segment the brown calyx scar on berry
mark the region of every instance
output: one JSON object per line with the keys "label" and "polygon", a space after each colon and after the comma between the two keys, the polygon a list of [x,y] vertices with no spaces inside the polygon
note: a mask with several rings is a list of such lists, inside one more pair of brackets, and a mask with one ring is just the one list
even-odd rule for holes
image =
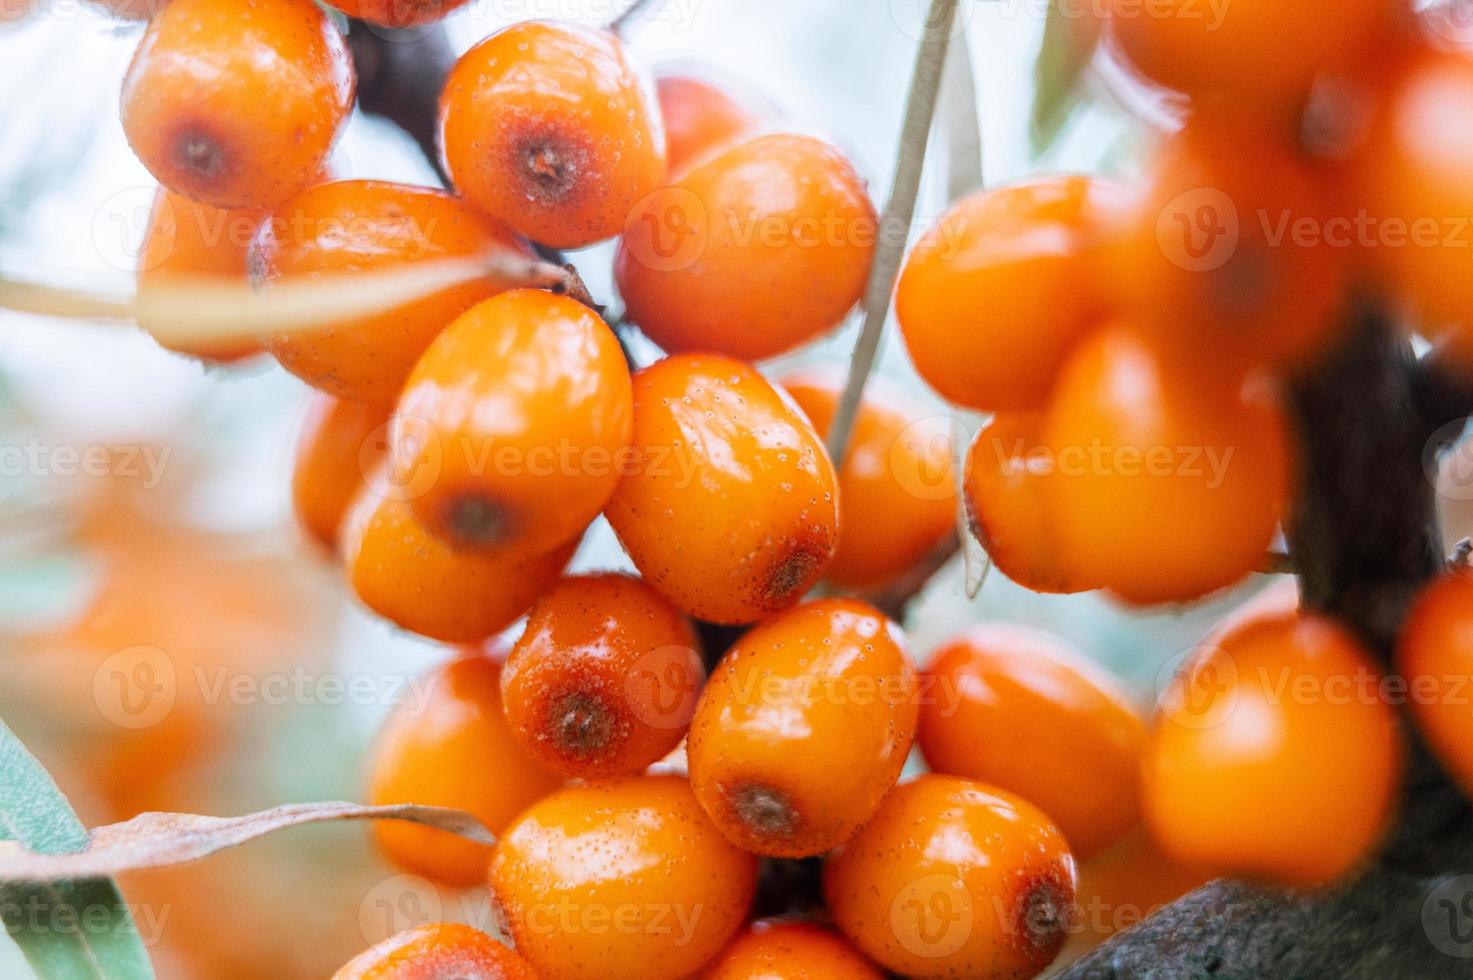
{"label": "brown calyx scar on berry", "polygon": [[479,494],[464,494],[454,498],[447,504],[445,518],[447,532],[454,541],[467,546],[484,547],[494,546],[504,542],[510,536],[511,522],[504,508]]}
{"label": "brown calyx scar on berry", "polygon": [[231,171],[230,155],[224,141],[207,124],[196,121],[191,121],[178,128],[170,142],[171,156],[180,169],[202,180],[214,180],[224,176]]}
{"label": "brown calyx scar on berry", "polygon": [[799,816],[785,794],[769,786],[748,783],[726,792],[733,813],[754,833],[764,836],[788,836],[795,832],[799,823]]}
{"label": "brown calyx scar on berry", "polygon": [[811,535],[793,542],[786,555],[774,565],[763,590],[763,600],[771,606],[780,608],[793,602],[827,563],[832,551],[826,535]]}
{"label": "brown calyx scar on berry", "polygon": [[512,171],[526,197],[545,205],[565,204],[583,189],[579,187],[589,172],[591,152],[584,138],[577,134],[571,134],[554,125],[543,124],[529,127],[512,142]]}
{"label": "brown calyx scar on berry", "polygon": [[1073,920],[1074,888],[1058,868],[1054,867],[1037,875],[1024,877],[1020,883],[1015,913],[1014,933],[1035,949],[1047,955],[1052,955],[1063,945]]}
{"label": "brown calyx scar on berry", "polygon": [[615,720],[609,708],[601,698],[586,692],[576,691],[559,696],[551,705],[549,714],[552,721],[549,730],[560,751],[575,755],[588,755],[605,748],[614,736]]}

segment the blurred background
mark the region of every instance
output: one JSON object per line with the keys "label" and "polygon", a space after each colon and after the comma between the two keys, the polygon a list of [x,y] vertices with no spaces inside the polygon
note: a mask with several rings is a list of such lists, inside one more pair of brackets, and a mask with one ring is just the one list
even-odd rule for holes
{"label": "blurred background", "polygon": [[[0,312],[0,714],[50,770],[89,827],[151,809],[234,815],[291,801],[362,798],[362,755],[383,715],[446,650],[402,633],[356,606],[333,561],[296,531],[287,499],[293,442],[307,389],[266,359],[222,371],[167,353],[131,326],[51,320]],[[29,17],[11,0],[0,32],[0,276],[128,294],[155,184],[127,148],[118,119],[118,85],[143,28],[86,2],[49,0]],[[359,825],[292,830],[179,869],[135,875],[120,883],[163,978],[323,977],[367,944],[429,916],[490,925],[484,894],[447,892],[381,863]],[[796,128],[825,134],[850,150],[883,203],[924,0],[673,0],[643,21],[632,45],[647,61],[703,64],[781,105]],[[1130,173],[1149,137],[1121,106],[1120,84],[1097,65],[1048,153],[1036,159],[1029,124],[1047,0],[963,0],[960,17],[977,81],[986,177],[993,184],[1039,168]],[[1036,596],[990,574],[972,599],[965,585],[983,574],[975,553],[946,567],[913,608],[907,627],[918,658],[970,621],[1000,617],[1044,626],[1061,634],[1126,678],[1146,705],[1161,677],[1225,609],[1268,583],[1263,576],[1231,595],[1179,612],[1133,614],[1094,596]],[[389,123],[356,116],[331,164],[340,177],[435,182],[416,146]],[[447,20],[458,51],[509,21],[539,16],[602,23],[621,5],[613,0],[481,0]],[[1123,875],[1107,860],[1085,882],[1115,905],[1165,901],[1192,883],[1170,869]],[[917,382],[891,330],[878,371],[949,415]],[[609,245],[570,255],[601,302],[610,298]],[[595,528],[575,567],[629,567],[608,529]],[[775,366],[814,361],[847,362],[856,324]],[[933,164],[924,185],[916,229],[927,227],[944,207],[944,172]],[[0,977],[31,976],[19,954],[0,938]],[[1076,948],[1123,924],[1091,919]],[[1470,492],[1442,498],[1466,514]],[[1452,514],[1450,537],[1473,521]]]}

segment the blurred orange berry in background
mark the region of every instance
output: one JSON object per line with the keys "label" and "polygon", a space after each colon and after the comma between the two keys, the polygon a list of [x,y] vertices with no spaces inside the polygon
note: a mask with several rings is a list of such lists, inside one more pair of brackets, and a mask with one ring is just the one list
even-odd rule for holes
{"label": "blurred orange berry in background", "polygon": [[417,485],[409,504],[426,527],[458,548],[522,556],[553,549],[577,535],[599,514],[630,464],[629,449],[633,410],[629,368],[616,338],[596,312],[574,299],[538,290],[522,289],[502,293],[472,308],[448,325],[423,354],[406,383],[391,433],[391,468]]}
{"label": "blurred orange berry in background", "polygon": [[757,859],[726,842],[700,809],[685,778],[678,776],[641,776],[610,782],[566,788],[531,806],[506,829],[496,847],[490,873],[491,886],[518,948],[545,980],[669,980],[687,976],[715,957],[740,928],[755,894]]}
{"label": "blurred orange berry in background", "polygon": [[821,578],[834,553],[840,521],[837,479],[821,440],[798,408],[746,363],[718,356],[673,355],[636,373],[634,380],[634,467],[624,475],[605,512],[626,551],[648,583],[693,617],[726,624],[746,623],[795,604]]}
{"label": "blurred orange berry in background", "polygon": [[895,295],[897,321],[916,370],[939,394],[958,405],[985,411],[1041,409],[1071,346],[1107,312],[1107,299],[1100,278],[1101,221],[1119,205],[1105,205],[1121,192],[1096,178],[1074,175],[1046,175],[975,193],[953,205],[913,247],[903,267]]}
{"label": "blurred orange berry in background", "polygon": [[[373,805],[411,803],[464,809],[480,819],[493,834],[499,834],[516,814],[561,786],[561,778],[530,757],[513,735],[504,713],[500,685],[503,668],[496,650],[490,654],[475,653],[452,659],[407,689],[412,697],[397,705],[379,735],[372,752],[368,800]],[[407,822],[386,820],[373,823],[374,836],[383,853],[397,865],[438,882],[466,887],[484,881],[492,849],[447,832]]]}
{"label": "blurred orange berry in background", "polygon": [[666,176],[665,141],[653,84],[614,33],[566,24],[528,21],[509,26],[475,45],[458,60],[446,80],[440,101],[439,128],[442,157],[458,192],[470,203],[503,221],[535,241],[556,248],[578,248],[618,235],[635,203],[658,187]]}
{"label": "blurred orange berry in background", "polygon": [[[825,576],[830,582],[854,589],[879,587],[912,568],[934,551],[955,528],[956,487],[952,469],[951,420],[943,415],[924,416],[915,406],[873,381],[865,389],[839,476],[841,511],[839,544]],[[836,373],[810,371],[790,375],[779,383],[800,406],[821,437],[827,437],[844,380]]]}
{"label": "blurred orange berry in background", "polygon": [[847,840],[872,815],[899,775],[914,738],[918,705],[916,672],[898,627],[871,606],[851,599],[822,599],[772,617],[742,636],[715,667],[698,704],[687,748],[691,784],[701,804],[727,839],[751,852],[794,858],[819,854]]}
{"label": "blurred orange berry in background", "polygon": [[1077,897],[1078,918],[1069,939],[1055,964],[1055,969],[1075,959],[1116,933],[1133,926],[1162,907],[1208,882],[1207,876],[1181,867],[1160,853],[1142,827],[1103,853],[1080,864]]}
{"label": "blurred orange berry in background", "polygon": [[844,934],[885,968],[912,978],[964,977],[987,980],[1035,976],[1056,957],[1070,930],[1076,887],[1076,868],[1062,834],[1037,808],[1013,794],[962,778],[927,773],[894,789],[871,821],[824,865],[823,890],[831,917]]}
{"label": "blurred orange berry in background", "polygon": [[323,10],[309,0],[279,0],[247,6],[227,0],[171,0],[151,20],[123,81],[122,124],[130,146],[156,179],[168,189],[217,208],[256,208],[274,206],[309,186],[322,171],[341,127],[353,105],[355,69],[342,34]]}
{"label": "blurred orange berry in background", "polygon": [[502,681],[508,720],[516,736],[529,753],[557,772],[589,778],[638,772],[671,752],[685,735],[705,676],[697,637],[688,619],[640,579],[615,572],[566,577],[539,599],[529,616],[526,628],[509,657]]}
{"label": "blurred orange berry in background", "polygon": [[439,922],[417,926],[377,944],[357,956],[334,975],[333,980],[429,980],[452,976],[478,980],[537,980],[532,967],[517,953],[485,933],[462,924]]}
{"label": "blurred orange berry in background", "polygon": [[1236,875],[1286,886],[1315,887],[1349,874],[1370,857],[1391,817],[1403,757],[1396,718],[1384,695],[1376,665],[1355,637],[1334,622],[1316,615],[1270,614],[1244,622],[1217,637],[1217,646],[1199,648],[1163,694],[1144,769],[1144,812],[1155,841],[1174,860],[1216,874]]}
{"label": "blurred orange berry in background", "polygon": [[1286,424],[1278,407],[1256,388],[1245,395],[1238,386],[1152,350],[1133,329],[1116,322],[1096,332],[1076,350],[1057,385],[1045,422],[1043,443],[1049,450],[1054,471],[1044,483],[1049,513],[1071,573],[1079,580],[1100,583],[1131,603],[1144,604],[1191,600],[1233,584],[1263,565],[1287,498],[1290,475]]}
{"label": "blurred orange berry in background", "polygon": [[1473,573],[1463,566],[1447,572],[1422,589],[1408,615],[1398,645],[1396,665],[1408,686],[1411,713],[1433,752],[1467,794],[1473,795],[1473,592]]}
{"label": "blurred orange berry in background", "polygon": [[836,932],[817,923],[798,919],[761,919],[750,924],[702,976],[704,980],[769,980],[780,977],[792,977],[801,980],[883,980],[880,970]]}
{"label": "blurred orange berry in background", "polygon": [[723,149],[759,127],[761,121],[757,113],[711,81],[672,69],[657,69],[656,90],[665,129],[667,162],[670,175],[676,177],[690,166]]}
{"label": "blurred orange berry in background", "polygon": [[350,506],[364,487],[368,476],[378,470],[387,449],[388,410],[375,405],[336,399],[318,391],[309,396],[307,411],[298,435],[291,488],[293,506],[300,528],[329,551],[336,552],[339,531]]}
{"label": "blurred orange berry in background", "polygon": [[1118,841],[1140,822],[1139,773],[1147,738],[1147,727],[1115,680],[1060,639],[1046,633],[1005,623],[980,623],[937,650],[922,675],[922,699],[917,741],[931,770],[963,776],[1013,791],[1041,808],[1060,826],[1077,858],[1087,860]]}
{"label": "blurred orange berry in background", "polygon": [[839,149],[804,135],[773,134],[755,137],[693,167],[672,184],[641,200],[630,214],[615,261],[615,278],[630,320],[666,352],[716,352],[752,361],[787,352],[837,326],[862,296],[878,236],[878,221],[864,182]]}
{"label": "blurred orange berry in background", "polygon": [[[389,268],[416,262],[453,258],[532,257],[530,247],[519,236],[440,190],[381,181],[353,180],[318,184],[276,208],[263,226],[251,250],[252,276],[259,282],[285,282]],[[396,399],[417,359],[449,322],[499,289],[500,283],[478,278],[376,314],[312,330],[266,336],[266,345],[283,367],[311,385],[336,397],[388,405]]]}

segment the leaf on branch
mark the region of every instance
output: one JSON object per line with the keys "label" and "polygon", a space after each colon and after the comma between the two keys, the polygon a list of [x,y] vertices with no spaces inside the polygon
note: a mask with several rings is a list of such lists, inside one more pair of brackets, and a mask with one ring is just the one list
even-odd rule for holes
{"label": "leaf on branch", "polygon": [[1035,94],[1030,117],[1030,142],[1034,159],[1041,157],[1052,147],[1079,103],[1080,82],[1100,40],[1102,19],[1086,7],[1060,0],[1050,0],[1046,16],[1041,46],[1034,68]]}
{"label": "leaf on branch", "polygon": [[368,806],[340,801],[286,805],[239,817],[217,817],[176,813],[146,812],[124,822],[94,829],[88,838],[69,853],[41,853],[14,842],[0,843],[0,883],[53,881],[72,878],[107,876],[186,863],[285,828],[330,821],[369,819],[393,819],[417,823],[490,846],[496,839],[476,817],[458,809],[413,805]]}

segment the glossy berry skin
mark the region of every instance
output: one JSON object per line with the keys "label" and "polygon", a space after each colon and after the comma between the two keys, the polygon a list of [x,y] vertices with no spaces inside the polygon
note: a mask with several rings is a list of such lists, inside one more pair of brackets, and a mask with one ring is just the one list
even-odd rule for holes
{"label": "glossy berry skin", "polygon": [[[331,182],[311,187],[276,209],[251,248],[252,273],[258,282],[290,281],[384,269],[415,262],[454,258],[531,256],[530,247],[519,236],[442,191],[389,182],[356,180]],[[309,331],[267,336],[267,348],[290,373],[336,397],[385,405],[393,404],[418,358],[449,322],[502,287],[491,279],[477,279],[376,314]]]}
{"label": "glossy berry skin", "polygon": [[354,18],[384,27],[395,28],[413,27],[438,21],[466,4],[470,0],[332,0],[331,6]]}
{"label": "glossy berry skin", "polygon": [[[156,193],[139,256],[137,288],[141,299],[154,288],[168,283],[207,280],[238,284],[244,289],[248,283],[247,252],[252,239],[267,213],[259,209],[233,211],[200,204],[161,187]],[[262,345],[255,341],[205,342],[185,344],[159,342],[164,348],[210,362],[229,363],[262,353]],[[152,334],[148,321],[140,318],[139,326]]]}
{"label": "glossy berry skin", "polygon": [[658,187],[666,175],[664,136],[652,82],[613,33],[565,24],[529,21],[506,27],[465,52],[449,73],[440,101],[439,128],[442,158],[458,192],[469,202],[542,244],[558,248],[579,248],[617,235],[635,203]]}
{"label": "glossy berry skin", "polygon": [[1123,838],[1140,820],[1138,776],[1147,738],[1146,726],[1115,680],[1057,637],[1009,623],[981,623],[936,651],[922,676],[922,705],[916,739],[931,770],[965,777],[1013,791],[1043,809],[1064,833],[1076,858],[1087,860]]}
{"label": "glossy berry skin", "polygon": [[1259,390],[1248,391],[1157,353],[1128,327],[1113,323],[1089,337],[1075,352],[1056,387],[1044,425],[1043,443],[1049,448],[1056,474],[1044,483],[1056,540],[1065,543],[1066,561],[1076,580],[1103,584],[1129,603],[1146,604],[1190,600],[1233,584],[1259,567],[1273,538],[1286,499],[1289,476],[1286,425],[1277,406]]}
{"label": "glossy berry skin", "polygon": [[1144,5],[1126,0],[1112,0],[1108,35],[1114,49],[1143,76],[1159,84],[1185,93],[1202,103],[1235,99],[1254,104],[1280,105],[1304,99],[1317,72],[1342,65],[1381,24],[1391,5],[1382,0],[1308,0],[1290,5],[1272,0],[1239,0],[1210,10],[1189,0],[1171,0],[1167,4]]}
{"label": "glossy berry skin", "polygon": [[1394,713],[1383,696],[1374,662],[1353,636],[1330,620],[1312,615],[1273,614],[1239,624],[1218,637],[1217,646],[1200,648],[1164,693],[1144,768],[1144,813],[1153,837],[1167,855],[1189,867],[1286,886],[1315,887],[1348,875],[1370,856],[1387,826],[1398,784],[1402,756]]}
{"label": "glossy berry skin", "polygon": [[[841,530],[838,547],[826,574],[828,581],[852,589],[877,588],[912,568],[939,547],[955,527],[956,488],[952,468],[949,420],[938,416],[926,417],[897,393],[883,390],[877,382],[871,382],[861,403],[840,474]],[[780,383],[802,409],[820,435],[827,437],[843,382],[838,375],[811,371],[788,376]]]}
{"label": "glossy berry skin", "polygon": [[1076,867],[1061,833],[1038,808],[1011,793],[958,777],[928,773],[896,788],[859,834],[826,862],[822,884],[832,920],[855,944],[885,968],[908,977],[989,980],[1033,977],[1053,960],[1066,939],[1076,890]]}
{"label": "glossy berry skin", "polygon": [[1473,595],[1473,574],[1461,567],[1439,577],[1421,591],[1409,613],[1398,642],[1397,667],[1409,686],[1411,711],[1419,729],[1437,757],[1465,793],[1473,794],[1473,754],[1468,733],[1473,729],[1473,708],[1466,692],[1473,663],[1473,634],[1468,629],[1470,600]]}
{"label": "glossy berry skin", "polygon": [[741,927],[755,893],[757,859],[728,844],[705,817],[684,778],[677,776],[645,776],[566,788],[531,806],[506,829],[496,848],[490,871],[491,888],[518,948],[545,980],[672,980],[689,975],[714,957]]}
{"label": "glossy berry skin", "polygon": [[898,628],[876,609],[854,599],[824,599],[805,604],[761,623],[739,639],[716,666],[698,703],[687,746],[690,782],[703,807],[727,839],[749,851],[770,856],[799,857],[821,854],[848,840],[874,812],[899,775],[914,738],[918,707],[917,675]]}
{"label": "glossy berry skin", "polygon": [[1048,484],[1058,477],[1053,455],[1042,442],[1043,416],[1035,413],[998,413],[979,430],[966,456],[963,487],[968,526],[997,569],[1013,581],[1037,593],[1068,594],[1095,588],[1098,584],[1080,577],[1065,558],[1067,552],[1054,520]]}
{"label": "glossy berry skin", "polygon": [[438,473],[410,503],[421,521],[437,535],[463,549],[525,555],[553,549],[581,532],[605,505],[628,464],[633,408],[629,370],[616,338],[595,312],[571,298],[522,288],[502,293],[473,307],[447,326],[426,350],[406,382],[391,436],[392,461],[401,471]]}
{"label": "glossy berry skin", "polygon": [[156,179],[168,189],[213,207],[238,209],[274,206],[309,186],[323,170],[339,130],[354,102],[355,74],[345,40],[328,16],[310,0],[275,0],[269,3],[243,4],[226,0],[172,0],[151,19],[123,82],[122,123],[131,148]]}
{"label": "glossy berry skin", "polygon": [[1070,347],[1104,315],[1108,300],[1100,280],[1101,221],[1118,206],[1103,203],[1120,193],[1092,177],[1050,174],[979,192],[953,205],[917,243],[907,258],[896,289],[896,316],[916,371],[939,393],[954,404],[985,411],[1041,409]]}
{"label": "glossy berry skin", "polygon": [[339,531],[350,507],[364,487],[367,477],[378,469],[387,447],[388,412],[378,406],[336,399],[316,391],[309,398],[307,410],[297,441],[291,487],[293,509],[302,530],[326,550],[336,552]]}
{"label": "glossy berry skin", "polygon": [[761,121],[757,114],[720,87],[707,80],[684,73],[657,71],[656,91],[665,130],[667,165],[671,176],[678,176],[695,163],[717,153],[759,127]]}
{"label": "glossy berry skin", "polygon": [[684,738],[705,674],[696,635],[689,620],[641,580],[617,572],[566,577],[538,601],[508,660],[503,679],[503,694],[511,727],[528,752],[554,770],[583,778],[637,773],[668,754]]}
{"label": "glossy berry skin", "polygon": [[840,522],[837,478],[820,439],[798,408],[748,365],[725,357],[684,355],[665,359],[635,374],[633,443],[638,464],[622,479],[605,512],[626,551],[648,583],[693,617],[724,624],[744,624],[793,605],[821,578],[834,552]]}
{"label": "glossy berry skin", "polygon": [[615,262],[615,278],[630,319],[667,352],[713,352],[753,361],[787,352],[837,326],[862,295],[877,238],[877,219],[863,181],[840,151],[810,136],[774,134],[755,137],[693,167],[669,186],[642,200],[630,214]]}
{"label": "glossy berry skin", "polygon": [[478,643],[513,624],[558,577],[577,547],[577,537],[549,552],[526,557],[456,550],[425,529],[416,519],[408,502],[394,495],[380,496],[376,488],[386,484],[383,476],[374,476],[349,512],[342,530],[343,551],[352,588],[365,605],[383,617],[412,632],[448,643]]}
{"label": "glossy berry skin", "polygon": [[1337,213],[1336,174],[1290,147],[1285,137],[1252,114],[1222,111],[1199,113],[1161,145],[1149,175],[1120,207],[1121,240],[1111,251],[1111,276],[1122,311],[1159,347],[1176,349],[1183,357],[1211,359],[1213,371],[1298,368],[1314,362],[1338,337],[1351,253],[1334,235]]}
{"label": "glossy berry skin", "polygon": [[536,980],[536,975],[524,958],[486,933],[460,923],[438,922],[414,927],[382,941],[357,956],[334,974],[332,980],[446,980],[451,977],[472,980]]}
{"label": "glossy berry skin", "polygon": [[883,980],[880,970],[833,930],[809,921],[779,918],[758,920],[750,924],[702,976],[702,980],[772,980],[778,978],[797,980]]}
{"label": "glossy berry skin", "polygon": [[[417,697],[401,702],[389,717],[372,750],[368,800],[375,805],[410,803],[460,808],[478,817],[493,834],[499,834],[522,809],[559,788],[562,779],[526,754],[513,735],[505,717],[500,690],[501,664],[498,656],[474,652],[454,659],[427,675]],[[492,849],[444,831],[400,821],[375,821],[374,834],[380,850],[396,865],[449,886],[468,886],[485,880]]]}

